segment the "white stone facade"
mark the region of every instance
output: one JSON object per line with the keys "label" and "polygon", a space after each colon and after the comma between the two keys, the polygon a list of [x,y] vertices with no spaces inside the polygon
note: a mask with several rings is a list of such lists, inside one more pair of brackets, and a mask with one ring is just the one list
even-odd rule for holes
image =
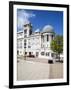
{"label": "white stone facade", "polygon": [[52,61],[55,57],[54,52],[51,50],[50,45],[51,41],[54,39],[55,35],[54,31],[52,26],[48,25],[44,26],[42,30],[41,29],[41,33],[40,31],[38,32],[34,31],[36,32],[32,32],[32,27],[31,23],[27,23],[29,24],[25,24],[23,27],[23,31],[21,31],[17,32],[17,54],[19,55],[23,55],[24,57],[24,55],[28,56],[33,55],[34,57],[43,58],[52,59]]}

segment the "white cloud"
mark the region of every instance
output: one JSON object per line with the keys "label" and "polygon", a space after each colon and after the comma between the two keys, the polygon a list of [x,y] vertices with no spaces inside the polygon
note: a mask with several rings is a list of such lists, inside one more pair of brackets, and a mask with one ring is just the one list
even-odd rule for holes
{"label": "white cloud", "polygon": [[35,30],[35,32],[39,32],[41,30],[39,28]]}
{"label": "white cloud", "polygon": [[35,14],[31,13],[28,13],[28,12],[24,10],[18,9],[17,15],[18,17],[18,29],[22,29],[24,24],[27,23],[31,22],[29,20],[29,18],[35,17]]}

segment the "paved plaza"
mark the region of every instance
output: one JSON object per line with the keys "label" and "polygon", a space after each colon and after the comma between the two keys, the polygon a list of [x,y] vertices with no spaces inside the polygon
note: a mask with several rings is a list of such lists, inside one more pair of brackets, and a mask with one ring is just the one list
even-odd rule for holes
{"label": "paved plaza", "polygon": [[60,63],[48,64],[47,60],[48,61],[47,59],[43,59],[31,58],[26,58],[26,60],[23,59],[25,58],[18,58],[17,67],[17,80],[38,80],[42,79],[40,80],[45,79],[50,79],[63,78],[63,63]]}

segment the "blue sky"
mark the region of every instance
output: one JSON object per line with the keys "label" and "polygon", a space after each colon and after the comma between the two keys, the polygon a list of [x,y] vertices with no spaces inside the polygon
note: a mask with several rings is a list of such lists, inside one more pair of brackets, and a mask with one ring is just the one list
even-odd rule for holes
{"label": "blue sky", "polygon": [[23,30],[23,24],[26,22],[31,22],[33,26],[33,31],[38,30],[36,31],[41,31],[42,29],[45,25],[49,25],[53,26],[55,33],[58,34],[62,35],[63,33],[63,11],[55,11],[41,10],[33,10],[21,9],[17,9],[17,22],[18,20],[17,27],[17,31]]}

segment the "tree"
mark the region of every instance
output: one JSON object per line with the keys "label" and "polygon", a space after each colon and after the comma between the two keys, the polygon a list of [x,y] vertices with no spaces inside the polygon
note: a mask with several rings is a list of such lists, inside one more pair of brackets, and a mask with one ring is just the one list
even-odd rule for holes
{"label": "tree", "polygon": [[63,36],[57,35],[54,39],[54,41],[53,39],[51,43],[50,47],[51,45],[51,50],[56,53],[59,57],[59,62],[60,60],[60,55],[63,51]]}

